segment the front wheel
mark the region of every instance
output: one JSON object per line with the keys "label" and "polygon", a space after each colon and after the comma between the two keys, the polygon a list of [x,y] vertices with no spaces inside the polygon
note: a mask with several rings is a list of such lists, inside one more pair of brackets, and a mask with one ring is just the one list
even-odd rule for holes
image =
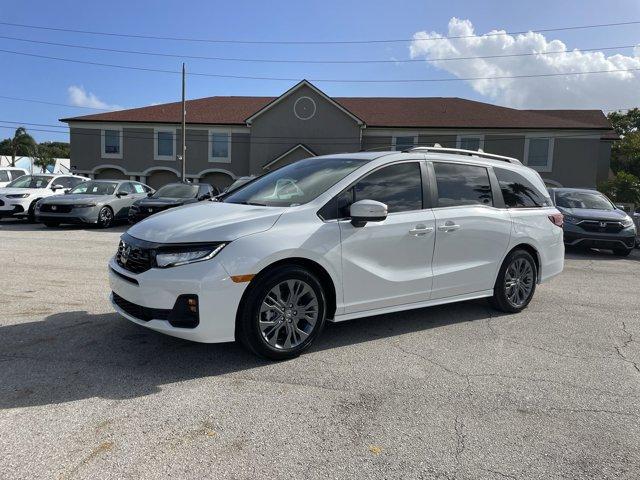
{"label": "front wheel", "polygon": [[326,318],[326,301],[324,289],[315,275],[298,266],[284,266],[275,269],[258,278],[252,282],[239,310],[236,336],[247,348],[256,354],[274,360],[282,360],[296,357],[309,347],[322,331]]}
{"label": "front wheel", "polygon": [[98,216],[98,225],[102,228],[107,228],[111,226],[113,222],[114,216],[113,212],[110,207],[105,206],[100,209]]}
{"label": "front wheel", "polygon": [[535,261],[529,252],[517,249],[510,253],[501,266],[494,288],[494,294],[490,301],[493,307],[499,310],[509,313],[515,313],[519,312],[528,306],[535,292],[537,277],[537,270]]}

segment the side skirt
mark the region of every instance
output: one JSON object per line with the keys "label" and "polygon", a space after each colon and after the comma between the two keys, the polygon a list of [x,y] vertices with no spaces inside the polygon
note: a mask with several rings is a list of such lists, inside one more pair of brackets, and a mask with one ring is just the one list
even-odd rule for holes
{"label": "side skirt", "polygon": [[340,315],[336,315],[334,319],[327,320],[336,323],[339,322],[359,318],[384,314],[422,308],[476,299],[489,297],[493,296],[493,289],[454,296],[401,305],[371,310],[367,310],[363,311]]}

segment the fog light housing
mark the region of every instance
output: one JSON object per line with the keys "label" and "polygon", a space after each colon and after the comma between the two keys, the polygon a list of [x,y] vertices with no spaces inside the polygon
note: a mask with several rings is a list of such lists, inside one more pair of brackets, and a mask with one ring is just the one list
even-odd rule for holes
{"label": "fog light housing", "polygon": [[167,319],[171,326],[181,328],[195,328],[199,323],[199,304],[197,295],[189,294],[183,294],[178,297]]}

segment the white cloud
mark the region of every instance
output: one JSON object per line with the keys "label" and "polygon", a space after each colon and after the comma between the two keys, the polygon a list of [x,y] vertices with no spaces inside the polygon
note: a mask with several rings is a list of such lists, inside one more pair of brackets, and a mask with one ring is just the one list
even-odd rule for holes
{"label": "white cloud", "polygon": [[68,89],[69,100],[73,106],[87,107],[108,110],[115,110],[122,109],[122,107],[115,105],[111,105],[101,100],[92,92],[87,92],[83,86],[71,85]]}
{"label": "white cloud", "polygon": [[[530,32],[518,35],[494,35],[505,30],[494,30],[484,35],[476,35],[471,21],[453,18],[449,22],[447,34],[423,31],[415,33],[410,48],[410,57],[436,60],[429,63],[460,78],[513,76],[627,69],[640,69],[640,45],[636,46],[630,56],[619,54],[607,56],[601,51],[583,52],[577,49],[571,50],[560,40],[549,40],[542,34]],[[592,74],[516,79],[482,80],[468,81],[474,90],[500,104],[518,108],[587,108],[610,109],[627,108],[640,105],[640,71],[629,71]],[[437,60],[443,58],[519,54],[522,53],[537,53],[527,56],[462,60]],[[469,37],[467,38],[423,40],[445,36]],[[544,52],[563,52],[556,54],[539,54]]]}

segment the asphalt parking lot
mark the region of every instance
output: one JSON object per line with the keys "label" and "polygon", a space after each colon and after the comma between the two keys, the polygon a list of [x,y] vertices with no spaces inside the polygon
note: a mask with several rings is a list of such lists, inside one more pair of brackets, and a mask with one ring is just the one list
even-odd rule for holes
{"label": "asphalt parking lot", "polygon": [[114,252],[124,226],[105,231],[72,227],[54,230],[7,220],[0,222],[0,478],[107,478],[254,479],[258,478],[583,479],[640,478],[640,252],[622,260],[600,252],[568,254],[564,274],[539,288],[530,307],[520,315],[499,315],[478,301],[363,319],[330,326],[313,350],[292,362],[272,363],[257,359],[234,344],[203,345],[163,336],[128,322],[110,311],[105,263]]}

